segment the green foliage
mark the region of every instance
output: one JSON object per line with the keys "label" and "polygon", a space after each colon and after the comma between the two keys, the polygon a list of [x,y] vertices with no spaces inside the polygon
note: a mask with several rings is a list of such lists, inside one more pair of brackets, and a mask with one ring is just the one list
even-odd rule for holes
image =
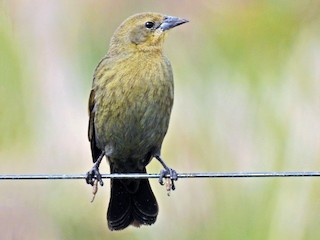
{"label": "green foliage", "polygon": [[215,32],[217,47],[225,61],[230,64],[236,71],[240,71],[253,77],[253,80],[262,80],[261,75],[273,73],[278,73],[283,67],[284,62],[292,49],[292,45],[298,34],[300,29],[300,23],[298,17],[298,13],[293,9],[287,6],[278,6],[278,4],[262,2],[254,2],[245,7],[234,8],[229,11],[221,18],[217,20]]}
{"label": "green foliage", "polygon": [[[133,13],[150,10],[190,19],[189,23],[169,33],[165,51],[172,64],[175,78],[175,100],[168,134],[164,142],[162,155],[167,163],[179,172],[301,171],[317,171],[320,167],[319,147],[320,97],[319,66],[320,26],[319,3],[315,1],[204,1],[122,1],[75,1],[37,1],[7,1],[0,11],[0,160],[8,164],[1,166],[1,173],[74,173],[85,172],[91,168],[90,148],[87,139],[87,104],[94,68],[101,57],[105,55],[110,37],[121,21]],[[182,179],[177,182],[177,190],[167,197],[163,188],[151,180],[160,207],[158,223],[150,227],[132,228],[122,232],[111,232],[107,230],[105,215],[108,202],[109,183],[99,189],[95,202],[90,205],[91,189],[82,182],[66,182],[0,184],[0,213],[12,208],[15,214],[0,215],[0,232],[11,239],[23,232],[32,239],[43,239],[39,229],[43,227],[48,233],[47,239],[101,239],[238,239],[307,240],[320,238],[318,223],[320,212],[320,184],[318,179],[285,179]],[[157,163],[151,162],[148,172],[158,172],[160,167]],[[38,151],[33,154],[21,147],[29,144]],[[20,161],[23,157],[29,159],[28,166]],[[109,170],[102,162],[102,172]],[[35,73],[30,74],[30,65]],[[28,229],[22,227],[29,222]]]}
{"label": "green foliage", "polygon": [[0,114],[1,118],[0,125],[0,150],[5,149],[3,148],[11,149],[14,144],[26,142],[28,138],[29,131],[28,116],[28,101],[24,91],[28,80],[23,72],[23,59],[19,50],[20,46],[16,40],[12,31],[12,25],[9,18],[5,15],[0,15],[0,90]]}

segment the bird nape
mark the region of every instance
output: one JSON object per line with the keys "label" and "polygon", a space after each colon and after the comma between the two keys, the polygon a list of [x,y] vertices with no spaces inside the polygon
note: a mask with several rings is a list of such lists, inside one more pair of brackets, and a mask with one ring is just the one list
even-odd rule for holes
{"label": "bird nape", "polygon": [[[188,20],[156,13],[141,13],[130,17],[121,24],[112,36],[108,52],[95,69],[92,87],[89,100],[89,124],[88,133],[94,166],[87,174],[86,182],[95,186],[98,182],[103,185],[99,169],[100,163],[104,156],[108,159],[111,173],[146,173],[146,165],[154,158],[158,159],[164,168],[160,174],[159,182],[163,185],[163,179],[166,175],[170,175],[169,189],[175,190],[174,181],[178,179],[176,172],[165,164],[161,157],[161,147],[168,128],[174,96],[172,68],[170,62],[163,54],[163,43],[168,30],[187,22]],[[121,230],[130,225],[136,226],[153,224],[156,220],[158,213],[158,205],[149,183],[148,179],[111,179],[111,195],[107,215],[108,226],[110,230]]]}

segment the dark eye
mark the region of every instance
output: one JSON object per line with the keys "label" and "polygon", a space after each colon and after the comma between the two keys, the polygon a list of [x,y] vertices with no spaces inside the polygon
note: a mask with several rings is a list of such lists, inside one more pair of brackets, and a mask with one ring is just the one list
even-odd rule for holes
{"label": "dark eye", "polygon": [[154,22],[146,22],[145,25],[145,27],[150,29],[151,28],[154,26]]}

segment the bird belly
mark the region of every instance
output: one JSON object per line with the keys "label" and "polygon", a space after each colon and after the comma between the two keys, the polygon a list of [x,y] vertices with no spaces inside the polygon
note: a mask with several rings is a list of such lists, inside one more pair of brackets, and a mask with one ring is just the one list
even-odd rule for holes
{"label": "bird belly", "polygon": [[[143,168],[155,154],[160,153],[161,146],[168,127],[173,99],[171,85],[168,83],[157,86],[150,84],[145,84],[126,87],[116,91],[110,91],[110,95],[105,96],[106,108],[101,108],[97,115],[101,116],[98,122],[100,131],[96,133],[99,140],[99,145],[104,148],[105,152],[108,157],[110,162],[120,166],[125,163],[128,171]],[[119,96],[115,93],[118,91],[122,92]],[[124,89],[130,89],[130,92],[126,92]]]}

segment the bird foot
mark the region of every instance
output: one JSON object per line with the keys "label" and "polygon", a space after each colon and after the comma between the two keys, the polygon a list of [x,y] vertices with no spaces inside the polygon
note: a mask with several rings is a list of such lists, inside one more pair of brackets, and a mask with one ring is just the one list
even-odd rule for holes
{"label": "bird foot", "polygon": [[98,182],[102,187],[103,185],[102,177],[99,171],[99,165],[100,163],[97,164],[94,164],[94,165],[90,171],[88,172],[87,173],[86,180],[87,184],[89,184],[93,186],[92,193],[93,193],[93,197],[91,201],[92,202],[93,202],[98,191]]}
{"label": "bird foot", "polygon": [[[168,195],[170,195],[170,191],[173,190],[175,190],[175,186],[174,181],[176,181],[178,180],[178,176],[176,171],[170,168],[166,168],[168,169],[163,169],[160,173],[159,182],[161,185],[165,185],[166,187],[167,192],[168,190]],[[163,178],[165,178],[166,178],[165,183],[164,184]],[[169,178],[167,178],[166,177],[168,174],[169,176]]]}
{"label": "bird foot", "polygon": [[94,186],[96,181],[100,183],[101,186],[105,185],[104,184],[102,180],[102,177],[99,171],[99,169],[97,165],[95,164],[89,172],[87,172],[86,180],[87,184],[89,184],[93,186]]}
{"label": "bird foot", "polygon": [[[95,162],[92,168],[88,173],[87,171],[86,180],[87,184],[94,186],[98,184],[95,182],[99,182],[102,187],[104,184],[102,180],[102,177],[99,171],[99,167],[101,162],[104,155],[104,153],[103,151]],[[97,193],[97,190],[96,191]]]}
{"label": "bird foot", "polygon": [[[175,186],[174,181],[177,181],[178,179],[178,175],[176,171],[171,168],[168,167],[163,160],[160,155],[155,155],[155,157],[161,164],[164,168],[160,173],[159,182],[162,185],[166,184],[166,188],[169,196],[171,190],[175,190]],[[164,184],[163,179],[166,178],[166,180]],[[167,178],[168,174],[170,176]]]}

